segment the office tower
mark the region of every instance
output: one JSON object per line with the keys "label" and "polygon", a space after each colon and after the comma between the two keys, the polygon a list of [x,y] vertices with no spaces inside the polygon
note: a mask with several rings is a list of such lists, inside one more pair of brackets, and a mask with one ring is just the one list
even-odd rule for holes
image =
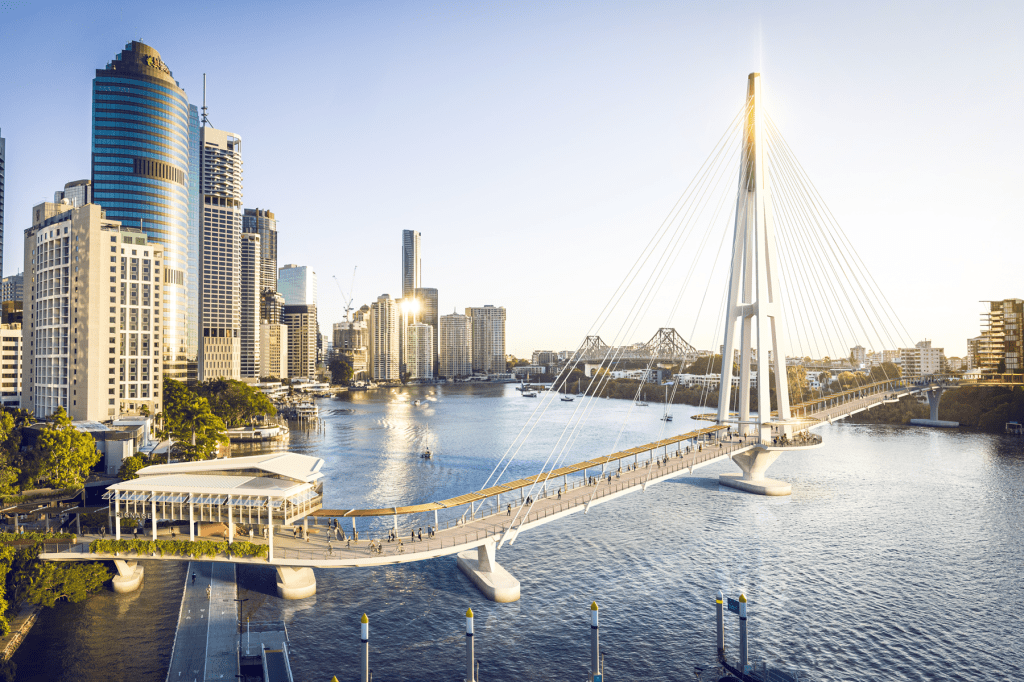
{"label": "office tower", "polygon": [[0,327],[0,347],[2,347],[2,358],[0,358],[0,403],[5,408],[19,408],[21,399],[23,364],[22,324],[18,323],[2,323]]}
{"label": "office tower", "polygon": [[406,328],[406,357],[408,380],[424,380],[433,378],[433,330],[431,326],[423,323],[413,323]]}
{"label": "office tower", "polygon": [[187,380],[190,361],[194,363],[194,349],[189,349],[188,316],[190,289],[189,248],[195,253],[199,244],[188,240],[197,235],[196,216],[190,213],[195,185],[191,152],[195,147],[192,132],[193,114],[185,94],[155,48],[133,40],[103,69],[98,69],[93,81],[92,136],[92,184],[94,201],[103,207],[109,220],[118,221],[125,227],[140,227],[146,234],[151,245],[164,253],[159,271],[154,272],[153,286],[160,285],[162,310],[161,333],[162,370],[165,377]]}
{"label": "office tower", "polygon": [[91,180],[85,179],[66,183],[63,189],[54,193],[54,204],[61,204],[64,200],[72,207],[80,207],[93,202]]}
{"label": "office tower", "polygon": [[281,313],[284,303],[284,297],[278,291],[263,288],[260,297],[260,377],[269,377],[288,378],[287,356],[288,346],[287,327],[281,323]]}
{"label": "office tower", "polygon": [[318,339],[317,306],[317,275],[310,267],[287,264],[278,270],[278,291],[284,298],[280,321],[288,327],[288,375],[293,378],[314,377],[316,368]]}
{"label": "office tower", "polygon": [[287,264],[278,270],[277,291],[283,295],[285,305],[317,305],[317,275],[310,267]]}
{"label": "office tower", "polygon": [[241,375],[241,347],[240,343],[241,315],[240,269],[241,265],[242,177],[241,139],[232,133],[206,126],[201,128],[201,203],[202,217],[200,231],[200,325],[201,331],[198,364],[198,379],[204,381],[219,378],[238,379]]}
{"label": "office tower", "polygon": [[506,369],[505,346],[505,328],[506,312],[504,307],[496,307],[492,305],[487,306],[466,308],[466,315],[472,319],[472,367],[474,372],[493,373],[504,373]]}
{"label": "office tower", "polygon": [[24,276],[22,272],[17,274],[4,277],[0,281],[0,301],[24,301]]}
{"label": "office tower", "polygon": [[439,376],[446,378],[453,378],[470,376],[473,372],[472,357],[472,319],[467,316],[455,312],[440,317],[440,363]]}
{"label": "office tower", "polygon": [[241,236],[240,255],[240,348],[241,357],[240,376],[244,378],[256,378],[260,377],[261,333],[260,309],[261,305],[261,276],[262,272],[261,251],[261,235],[244,232]]}
{"label": "office tower", "polygon": [[418,302],[418,311],[416,320],[430,326],[432,330],[432,373],[436,375],[439,364],[438,291],[434,288],[417,288],[414,292],[414,296]]}
{"label": "office tower", "polygon": [[290,378],[311,378],[315,376],[317,357],[317,338],[318,334],[316,306],[302,304],[286,305],[282,309],[281,318],[282,322],[287,328],[287,373]]}
{"label": "office tower", "polygon": [[261,289],[276,291],[278,274],[277,263],[277,222],[275,218],[275,214],[265,209],[250,209],[246,208],[243,215],[243,233],[259,234],[261,243],[260,260],[261,264],[260,275]]}
{"label": "office tower", "polygon": [[366,321],[361,320],[335,323],[333,327],[334,335],[334,351],[348,357],[351,363],[353,371],[353,380],[363,379],[367,378],[369,350],[369,336]]}
{"label": "office tower", "polygon": [[398,315],[396,302],[384,293],[370,306],[369,317],[369,355],[372,379],[380,381],[400,381]]}
{"label": "office tower", "polygon": [[5,324],[22,324],[24,315],[23,300],[15,301],[2,301],[2,314],[0,314],[0,323]]}
{"label": "office tower", "polygon": [[5,139],[0,135],[0,276],[3,272],[4,212],[4,207],[5,199],[4,195],[5,189]]}
{"label": "office tower", "polygon": [[420,288],[421,280],[420,233],[412,230],[403,230],[402,239],[402,299],[408,299],[413,297],[415,289]]}
{"label": "office tower", "polygon": [[162,378],[159,370],[162,290],[157,284],[163,263],[162,246],[149,242],[147,234],[137,227],[127,227],[106,219],[100,206],[91,204],[43,220],[25,231],[24,262],[27,285],[23,331],[24,378],[21,406],[41,420],[62,406],[75,420],[106,420],[140,412],[144,407],[154,414],[160,412]]}

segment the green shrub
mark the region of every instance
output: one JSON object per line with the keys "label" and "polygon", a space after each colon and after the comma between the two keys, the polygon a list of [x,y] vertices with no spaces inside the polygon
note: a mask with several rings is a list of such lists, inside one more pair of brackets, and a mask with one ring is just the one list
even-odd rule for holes
{"label": "green shrub", "polygon": [[0,533],[0,542],[25,541],[42,541],[71,540],[75,539],[76,535],[72,533],[56,533],[34,532],[26,532],[22,534],[10,533]]}
{"label": "green shrub", "polygon": [[194,541],[182,540],[171,540],[102,539],[91,541],[89,552],[99,554],[134,553],[141,555],[151,555],[157,553],[161,556],[206,557],[213,558],[221,554],[249,558],[267,558],[269,554],[269,546],[246,542],[231,543],[205,540]]}

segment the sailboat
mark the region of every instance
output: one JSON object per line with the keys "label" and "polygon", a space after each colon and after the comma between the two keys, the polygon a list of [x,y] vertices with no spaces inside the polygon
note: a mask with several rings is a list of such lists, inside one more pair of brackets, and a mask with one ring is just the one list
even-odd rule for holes
{"label": "sailboat", "polygon": [[667,422],[672,422],[672,416],[669,412],[668,405],[669,405],[668,398],[668,386],[666,383],[665,388],[665,408],[664,413],[661,419]]}
{"label": "sailboat", "polygon": [[580,390],[581,384],[581,379],[578,380],[577,392],[576,397],[580,398],[584,397]]}
{"label": "sailboat", "polygon": [[[566,402],[570,402],[574,400],[574,396],[573,396],[567,392],[566,392],[561,396],[561,401]],[[566,390],[566,387],[564,383],[563,386],[563,390]]]}
{"label": "sailboat", "polygon": [[649,404],[646,400],[646,396],[647,395],[643,394],[642,399],[634,402],[636,406],[645,407],[649,406]]}

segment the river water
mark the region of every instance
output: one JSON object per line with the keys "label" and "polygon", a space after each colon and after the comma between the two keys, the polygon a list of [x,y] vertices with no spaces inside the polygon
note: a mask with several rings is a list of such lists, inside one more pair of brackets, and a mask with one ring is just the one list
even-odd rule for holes
{"label": "river water", "polygon": [[[1024,599],[1024,442],[1019,438],[916,428],[837,424],[823,428],[824,448],[783,454],[768,475],[791,482],[794,494],[785,498],[761,498],[718,486],[718,474],[737,469],[727,461],[531,531],[498,552],[498,561],[522,582],[522,600],[513,604],[488,603],[456,567],[454,557],[378,569],[317,570],[318,595],[296,603],[277,600],[270,569],[238,570],[244,617],[286,620],[296,680],[358,679],[359,618],[365,611],[371,622],[371,665],[376,680],[459,680],[464,676],[464,610],[476,613],[476,645],[483,680],[582,680],[588,674],[590,601],[599,602],[607,678],[614,680],[692,680],[694,666],[714,664],[714,592],[747,593],[752,657],[791,667],[816,680],[1008,680],[1024,675],[1019,605]],[[342,400],[320,400],[323,429],[292,434],[288,449],[325,458],[327,507],[383,507],[442,499],[480,486],[540,401],[524,398],[510,385],[477,385],[353,393]],[[184,577],[184,564],[149,564],[142,591],[127,596],[105,592],[83,603],[46,610],[14,659],[24,680],[164,680]],[[693,429],[695,408],[673,405],[674,422],[660,421],[662,406],[635,408],[625,401],[598,400],[567,461],[576,461]],[[570,413],[581,405],[554,401],[507,473],[513,478],[537,472]],[[736,652],[738,622],[727,620],[727,648]],[[430,462],[417,457],[428,446],[437,454]]]}

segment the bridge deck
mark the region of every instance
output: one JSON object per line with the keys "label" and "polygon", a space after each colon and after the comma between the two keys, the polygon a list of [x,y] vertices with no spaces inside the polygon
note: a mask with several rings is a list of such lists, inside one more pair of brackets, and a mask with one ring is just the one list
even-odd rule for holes
{"label": "bridge deck", "polygon": [[[545,490],[540,486],[533,505],[525,505],[519,499],[503,501],[501,510],[496,510],[493,504],[457,525],[440,529],[432,539],[424,532],[422,541],[411,541],[411,527],[399,530],[400,541],[387,542],[382,533],[374,533],[373,541],[381,546],[383,552],[370,551],[369,537],[361,532],[359,542],[337,540],[325,526],[312,526],[308,541],[293,537],[291,530],[275,532],[273,565],[294,566],[348,567],[403,563],[450,555],[496,540],[514,525],[515,534],[649,486],[754,447],[752,441],[735,438],[731,440],[709,441],[687,453],[685,448],[669,451],[668,456],[640,459],[636,468],[624,462],[622,470],[606,468],[607,474],[594,486],[584,482],[564,488],[560,479],[550,479]],[[115,557],[88,553],[88,543],[99,536],[84,535],[77,545],[48,543],[41,559],[63,561],[110,559]],[[266,564],[266,559],[220,556],[203,561]],[[118,558],[148,560],[189,560],[179,556],[142,556],[123,554]],[[513,504],[511,517],[507,511],[507,503]],[[267,544],[263,538],[255,538],[256,542]],[[169,539],[169,535],[161,533],[160,538]],[[426,528],[426,522],[414,526]],[[345,529],[350,539],[352,530]],[[644,450],[653,455],[653,450]]]}
{"label": "bridge deck", "polygon": [[[340,540],[321,525],[315,525],[306,541],[279,527],[275,531],[273,565],[292,566],[349,567],[404,563],[454,554],[502,538],[512,541],[519,532],[580,511],[730,456],[759,446],[787,450],[820,445],[820,439],[778,446],[736,436],[700,441],[699,445],[683,447],[682,442],[719,433],[728,427],[717,425],[558,469],[539,482],[533,505],[524,504],[521,498],[527,487],[539,478],[535,476],[436,503],[376,510],[320,510],[316,516],[350,520],[357,516],[393,516],[397,523],[399,515],[413,523],[397,531],[401,541],[388,542],[379,531],[372,538],[381,551],[371,550],[368,534],[362,533],[360,541]],[[892,398],[925,389],[912,387],[886,390],[859,396],[852,392],[835,399],[835,404],[807,415],[800,430],[809,429],[869,408]],[[434,537],[412,540],[411,529],[428,528],[434,519],[411,518],[407,515],[473,503],[463,519],[439,529]],[[88,541],[97,536],[85,535],[79,545],[47,545],[48,549],[39,556],[45,560],[83,560],[115,558],[88,553]],[[596,472],[603,467],[612,476],[592,485],[583,479],[573,482],[564,477],[590,468]],[[221,554],[210,561],[267,564],[267,559],[229,557]],[[121,555],[126,559],[189,560],[179,556],[141,556]],[[521,490],[519,500],[508,492]],[[512,504],[512,515],[508,515],[507,505]],[[344,531],[351,539],[351,528]]]}

